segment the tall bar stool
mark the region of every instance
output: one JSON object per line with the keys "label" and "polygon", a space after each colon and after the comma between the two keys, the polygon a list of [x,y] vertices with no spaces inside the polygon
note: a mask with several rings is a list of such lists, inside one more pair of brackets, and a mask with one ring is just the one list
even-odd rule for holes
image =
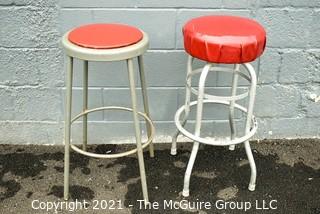
{"label": "tall bar stool", "polygon": [[[143,149],[149,145],[150,156],[154,157],[154,151],[152,141],[154,134],[154,126],[150,118],[149,113],[146,84],[144,73],[143,59],[142,55],[146,52],[149,44],[149,40],[147,34],[137,28],[121,24],[92,24],[79,27],[66,33],[62,39],[62,45],[67,56],[66,108],[65,111],[65,151],[64,186],[64,199],[68,201],[69,193],[69,178],[70,148],[77,152],[86,156],[97,158],[117,158],[137,153],[139,165],[144,202],[149,202],[148,195],[144,162],[143,153]],[[90,113],[105,110],[121,110],[133,112],[133,117],[135,132],[136,143],[137,147],[135,149],[121,153],[113,154],[97,154],[86,151],[87,139],[87,115]],[[132,108],[115,106],[101,107],[92,109],[88,109],[88,61],[119,61],[124,59],[127,64],[128,74],[131,96]],[[83,72],[83,111],[73,118],[71,118],[72,106],[73,63],[74,58],[83,60],[84,69]],[[137,111],[137,102],[133,64],[133,60],[136,56],[138,60],[144,108],[144,113]],[[82,117],[83,119],[83,142],[82,149],[76,146],[71,144],[70,140],[71,132],[71,124]],[[143,117],[146,122],[148,138],[147,142],[141,143],[141,134],[139,116]]]}
{"label": "tall bar stool", "polygon": [[[177,110],[175,117],[175,122],[177,130],[173,137],[172,142],[171,154],[175,156],[177,152],[176,145],[177,138],[180,133],[194,141],[192,150],[185,174],[184,181],[183,196],[189,196],[189,186],[192,169],[194,164],[200,143],[217,146],[229,146],[229,150],[234,150],[236,144],[244,143],[246,152],[251,168],[251,176],[248,189],[254,192],[256,183],[256,167],[250,146],[249,140],[255,133],[257,129],[257,123],[253,114],[253,109],[256,90],[257,79],[255,71],[249,62],[253,61],[263,53],[266,43],[266,35],[265,31],[261,25],[254,21],[246,18],[231,16],[203,16],[191,20],[183,26],[184,44],[185,50],[189,55],[187,69],[186,92],[185,104]],[[211,103],[225,105],[229,106],[229,121],[231,133],[230,138],[216,140],[200,137],[200,133],[202,120],[203,104]],[[228,72],[233,74],[232,83],[231,96],[217,96],[205,93],[205,86],[206,78],[209,72]],[[234,112],[235,108],[246,113],[246,117],[245,132],[244,136],[237,136],[234,118]],[[188,118],[190,110],[192,106],[197,106],[196,116],[195,131],[193,134],[188,131],[184,128]],[[249,91],[241,94],[237,94],[238,77],[240,76],[250,83]],[[197,69],[193,70],[192,66],[194,57],[207,62],[203,69]],[[197,74],[200,74],[198,89],[191,87],[191,77]],[[245,98],[249,95],[249,103],[247,108],[235,102]],[[197,101],[190,101],[191,92],[197,96]],[[233,64],[234,68],[218,65],[220,64]],[[184,117],[180,119],[181,112],[184,112]],[[245,71],[240,70],[240,66],[244,67]]]}

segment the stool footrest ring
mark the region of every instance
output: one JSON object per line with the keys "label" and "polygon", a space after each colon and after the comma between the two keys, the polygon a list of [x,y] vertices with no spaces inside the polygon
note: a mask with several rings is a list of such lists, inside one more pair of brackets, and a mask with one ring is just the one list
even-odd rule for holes
{"label": "stool footrest ring", "polygon": [[[244,92],[244,93],[232,96],[217,96],[205,93],[204,94],[204,98],[212,100],[227,101],[234,101],[238,100],[243,99],[249,95],[249,93],[248,91]],[[229,72],[238,74],[240,76],[246,80],[250,83],[252,82],[251,79],[251,77],[239,70],[236,70],[231,68],[218,66],[214,66],[210,67],[209,71],[222,72]],[[190,74],[188,76],[187,74],[187,79],[191,78],[194,75],[202,72],[203,70],[203,68],[199,68],[199,69],[192,70]],[[198,90],[190,85],[187,84],[186,87],[188,87],[191,91],[194,94],[198,96]]]}
{"label": "stool footrest ring", "polygon": [[[252,125],[250,131],[245,135],[241,137],[226,141],[216,140],[209,139],[196,136],[188,131],[181,125],[180,121],[180,117],[181,113],[185,110],[185,106],[181,106],[177,111],[175,115],[175,123],[178,130],[185,136],[197,142],[216,146],[227,146],[242,143],[248,140],[254,135],[257,130],[257,122],[254,116],[252,116]],[[219,104],[228,105],[231,103],[227,101],[215,100],[203,100],[203,103],[214,103]],[[246,113],[247,109],[239,104],[235,104],[234,107]],[[194,101],[190,103],[190,107],[196,105],[197,105],[198,101]]]}
{"label": "stool footrest ring", "polygon": [[[137,152],[137,148],[125,152],[114,154],[98,154],[85,151],[81,149],[74,145],[70,144],[70,147],[75,151],[86,156],[97,158],[117,158],[127,156],[133,154]],[[90,109],[83,112],[74,117],[71,121],[71,124],[81,117],[88,114],[96,111],[109,110],[121,110],[128,111],[132,112],[133,110],[131,108],[115,106],[109,106],[107,107],[102,107]],[[154,125],[151,119],[145,114],[141,112],[136,112],[138,113],[138,115],[142,116],[145,120],[150,126],[151,128],[151,132],[149,137],[148,135],[148,140],[144,143],[142,143],[142,149],[146,148],[152,141],[154,137],[155,131]]]}
{"label": "stool footrest ring", "polygon": [[[207,99],[211,100],[226,101],[234,101],[246,98],[248,96],[249,92],[248,91],[241,94],[233,96],[218,96],[212,95],[205,93],[204,94],[204,98]],[[192,93],[198,96],[198,90],[192,87],[186,86],[189,87]]]}

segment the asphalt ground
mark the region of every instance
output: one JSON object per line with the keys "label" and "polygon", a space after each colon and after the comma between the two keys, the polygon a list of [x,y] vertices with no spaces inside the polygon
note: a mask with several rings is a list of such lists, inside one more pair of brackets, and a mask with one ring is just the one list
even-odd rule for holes
{"label": "asphalt ground", "polygon": [[[252,142],[253,149],[258,171],[256,191],[252,192],[247,190],[250,174],[250,169],[243,146],[238,146],[235,151],[230,151],[225,147],[202,146],[198,154],[191,179],[190,190],[190,197],[184,198],[181,194],[185,169],[190,153],[191,143],[179,144],[178,154],[174,157],[169,154],[170,144],[156,144],[155,158],[150,158],[145,150],[145,161],[149,194],[151,203],[150,207],[146,207],[138,200],[142,198],[141,186],[137,159],[135,155],[116,159],[101,159],[89,158],[76,153],[71,153],[70,178],[70,199],[67,203],[63,199],[63,166],[64,150],[63,146],[17,145],[0,145],[0,213],[117,213],[269,213],[320,214],[320,139],[298,139],[296,140],[268,140],[257,142]],[[99,153],[120,152],[133,146],[127,145],[97,145],[88,147],[90,151]]]}

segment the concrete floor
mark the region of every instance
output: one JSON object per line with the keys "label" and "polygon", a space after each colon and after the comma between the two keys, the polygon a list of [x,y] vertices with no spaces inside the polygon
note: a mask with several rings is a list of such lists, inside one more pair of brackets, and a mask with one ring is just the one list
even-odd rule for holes
{"label": "concrete floor", "polygon": [[[258,171],[257,187],[255,192],[248,192],[247,187],[250,174],[250,170],[243,147],[238,147],[236,151],[229,151],[225,148],[205,146],[199,152],[192,177],[190,186],[191,196],[187,199],[190,205],[185,207],[181,193],[185,168],[190,154],[190,144],[181,145],[177,156],[169,156],[169,144],[156,145],[156,157],[152,159],[145,152],[145,158],[150,200],[159,204],[159,209],[155,208],[151,210],[140,209],[138,199],[142,198],[137,159],[133,156],[117,159],[107,160],[88,158],[73,152],[71,159],[71,202],[77,200],[83,203],[77,205],[76,213],[243,213],[245,206],[249,209],[245,213],[305,213],[320,214],[320,140],[308,139],[310,140],[281,140],[252,142]],[[63,146],[34,146],[0,145],[0,213],[66,213],[74,208],[75,203],[65,204],[62,198],[63,192]],[[120,152],[120,146],[112,146],[93,146],[89,149],[99,153],[114,152]],[[121,200],[121,205],[116,210],[104,209],[106,204],[112,206],[112,200]],[[200,206],[201,202],[210,203],[212,209],[193,210],[193,204]],[[175,204],[182,201],[181,205],[175,209],[165,208],[164,202]],[[260,208],[269,208],[277,206],[276,210],[256,210]],[[32,204],[36,209],[40,206],[45,210],[33,209]],[[54,204],[58,206],[47,211]],[[232,209],[234,205],[238,205],[238,209]]]}

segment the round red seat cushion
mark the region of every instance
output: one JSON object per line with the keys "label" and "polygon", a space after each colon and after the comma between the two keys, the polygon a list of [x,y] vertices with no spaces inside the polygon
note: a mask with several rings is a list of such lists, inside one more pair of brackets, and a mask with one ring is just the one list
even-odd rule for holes
{"label": "round red seat cushion", "polygon": [[266,33],[263,27],[257,22],[247,18],[232,16],[204,16],[193,19],[186,23],[183,28],[184,42],[184,46],[187,53],[196,58],[204,60],[208,62],[221,63],[231,63],[233,64],[249,62],[254,60],[262,54],[265,48],[266,42]]}
{"label": "round red seat cushion", "polygon": [[134,27],[126,25],[120,24],[111,24],[93,24],[81,26],[71,31],[68,36],[69,41],[79,46],[96,49],[107,49],[118,48],[128,46],[136,43],[140,41],[143,37],[142,32],[138,29]]}

